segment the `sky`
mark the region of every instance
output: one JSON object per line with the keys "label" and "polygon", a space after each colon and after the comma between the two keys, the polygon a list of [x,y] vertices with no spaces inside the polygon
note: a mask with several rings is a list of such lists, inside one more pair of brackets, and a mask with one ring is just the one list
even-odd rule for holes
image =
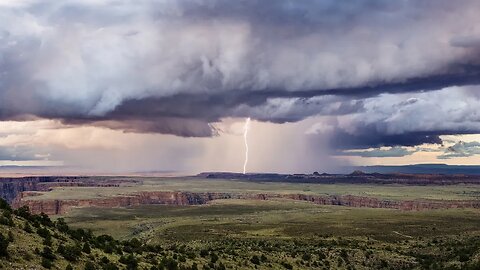
{"label": "sky", "polygon": [[480,0],[367,0],[349,1],[243,0],[239,1],[201,0],[64,0],[0,0],[0,165],[49,166],[85,172],[116,173],[166,171],[184,172],[221,171],[242,172],[245,157],[244,124],[247,118],[252,118],[248,134],[248,172],[296,172],[333,171],[337,168],[354,165],[398,165],[424,163],[480,165]]}

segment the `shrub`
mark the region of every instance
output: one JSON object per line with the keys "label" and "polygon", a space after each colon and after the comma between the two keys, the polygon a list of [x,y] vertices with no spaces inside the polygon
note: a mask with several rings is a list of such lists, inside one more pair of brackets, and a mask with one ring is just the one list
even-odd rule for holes
{"label": "shrub", "polygon": [[168,270],[177,270],[178,268],[178,263],[172,258],[165,258],[165,257],[161,260],[160,265],[160,269],[162,269],[164,268]]}
{"label": "shrub", "polygon": [[2,198],[0,198],[0,209],[2,209],[8,211],[12,211],[11,207],[10,206],[7,201]]}
{"label": "shrub", "polygon": [[42,258],[41,265],[46,268],[49,269],[53,266],[53,262],[50,260],[46,258]]}
{"label": "shrub", "polygon": [[51,237],[50,231],[47,229],[43,227],[42,227],[38,229],[37,230],[37,234],[42,237],[44,238]]}
{"label": "shrub", "polygon": [[129,256],[121,256],[119,260],[119,262],[120,262],[126,265],[126,269],[132,270],[137,269],[138,263],[137,258],[132,254],[127,255]]}
{"label": "shrub", "polygon": [[89,244],[88,243],[84,243],[82,250],[84,253],[89,254],[91,253],[91,249]]}
{"label": "shrub", "polygon": [[211,257],[211,261],[213,264],[216,263],[219,258],[217,254],[213,252],[212,251],[210,255]]}
{"label": "shrub", "polygon": [[[2,215],[1,217],[0,215],[0,224],[9,226],[13,227],[14,225],[13,219],[11,217],[9,218]],[[4,213],[6,213],[5,211]]]}
{"label": "shrub", "polygon": [[293,269],[293,266],[291,264],[284,262],[281,263],[284,268],[287,269]]}
{"label": "shrub", "polygon": [[108,262],[110,263],[104,264],[102,265],[102,269],[105,270],[117,270],[119,269],[114,263]]}
{"label": "shrub", "polygon": [[37,215],[35,216],[39,223],[45,226],[49,227],[53,227],[54,224],[53,223],[47,214],[46,214],[42,212],[40,215]]}
{"label": "shrub", "polygon": [[259,265],[260,264],[260,260],[258,256],[257,255],[253,255],[251,259],[250,258],[250,262],[256,265]]}
{"label": "shrub", "polygon": [[200,256],[203,257],[204,257],[208,256],[209,252],[207,250],[203,249],[200,251]]}
{"label": "shrub", "polygon": [[8,240],[1,232],[0,235],[0,257],[8,257],[8,246],[10,242]]}
{"label": "shrub", "polygon": [[28,206],[23,206],[19,208],[15,210],[14,209],[14,214],[16,214],[16,215],[24,218],[28,220],[32,219],[31,218],[31,214]]}
{"label": "shrub", "polygon": [[8,235],[8,240],[9,242],[13,242],[14,240],[14,236],[11,230],[10,232],[9,230]]}
{"label": "shrub", "polygon": [[306,261],[310,261],[311,259],[311,255],[307,253],[305,253],[304,255],[303,253],[302,260]]}
{"label": "shrub", "polygon": [[23,228],[25,232],[29,233],[33,233],[33,230],[28,221],[26,222],[25,223],[24,228]]}
{"label": "shrub", "polygon": [[44,246],[44,248],[42,252],[41,251],[41,256],[46,259],[50,260],[54,260],[56,258],[51,248],[47,246]]}
{"label": "shrub", "polygon": [[55,225],[58,230],[62,232],[66,233],[70,230],[69,227],[65,221],[64,218],[60,218],[56,221]]}
{"label": "shrub", "polygon": [[[77,245],[68,245],[64,247],[63,248],[63,252],[61,252],[61,255],[66,259],[69,261],[73,261],[72,262],[77,260],[77,258],[81,256],[81,248]],[[60,250],[60,245],[59,248]]]}
{"label": "shrub", "polygon": [[87,261],[85,264],[85,265],[84,269],[87,270],[95,270],[96,268],[94,263],[90,261]]}

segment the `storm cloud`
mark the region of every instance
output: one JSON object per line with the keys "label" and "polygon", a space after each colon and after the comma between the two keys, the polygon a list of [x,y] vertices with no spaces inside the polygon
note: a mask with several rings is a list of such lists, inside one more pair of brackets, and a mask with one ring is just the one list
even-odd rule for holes
{"label": "storm cloud", "polygon": [[314,116],[322,115],[332,118],[332,146],[340,149],[441,143],[440,135],[479,133],[480,123],[476,111],[480,97],[474,93],[480,83],[480,33],[479,22],[480,2],[473,0],[451,1],[447,0],[397,1],[366,0],[356,1],[239,1],[235,2],[214,0],[192,1],[32,1],[6,2],[0,6],[0,119],[19,120],[37,118],[58,119],[67,124],[100,126],[132,132],[163,133],[189,137],[208,137],[218,134],[214,123],[228,117],[250,117],[257,120],[276,123],[295,122]]}
{"label": "storm cloud", "polygon": [[442,159],[450,159],[458,157],[469,157],[480,154],[480,143],[478,142],[466,142],[460,141],[451,146],[447,148],[446,149],[444,153],[437,158]]}
{"label": "storm cloud", "polygon": [[401,157],[411,155],[416,152],[414,151],[416,150],[409,150],[403,147],[390,147],[392,148],[382,149],[375,149],[359,151],[347,151],[339,152],[338,155],[345,156],[349,156],[370,157]]}

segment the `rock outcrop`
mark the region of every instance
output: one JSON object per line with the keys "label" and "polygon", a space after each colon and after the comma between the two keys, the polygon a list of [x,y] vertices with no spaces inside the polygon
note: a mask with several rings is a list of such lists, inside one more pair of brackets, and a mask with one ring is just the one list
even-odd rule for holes
{"label": "rock outcrop", "polygon": [[458,208],[480,208],[480,201],[424,200],[398,201],[377,199],[379,198],[345,195],[334,195],[322,196],[299,194],[276,194],[266,193],[260,194],[201,192],[169,192],[155,191],[153,192],[140,192],[122,196],[97,199],[48,200],[25,199],[25,196],[34,196],[34,193],[21,193],[24,197],[14,202],[13,207],[28,206],[33,213],[39,213],[43,212],[49,215],[65,214],[73,207],[103,207],[107,208],[118,207],[124,207],[153,204],[172,205],[201,205],[213,200],[222,199],[250,199],[257,200],[288,199],[300,201],[306,201],[321,205],[335,205],[351,207],[386,208],[405,210],[420,210],[435,209]]}
{"label": "rock outcrop", "polygon": [[[480,208],[480,200],[389,200],[373,197],[346,195],[320,195],[298,194],[255,193],[215,192],[194,192],[148,191],[95,199],[82,199],[50,200],[32,197],[40,194],[34,191],[48,191],[55,187],[64,186],[101,186],[116,187],[123,183],[136,184],[138,181],[132,179],[91,177],[24,177],[22,178],[0,178],[0,196],[8,201],[14,207],[28,205],[33,213],[45,213],[51,215],[63,214],[73,207],[124,207],[151,204],[180,205],[200,205],[216,199],[253,199],[257,200],[286,199],[301,201],[306,201],[322,205],[338,205],[352,207],[388,208],[407,210],[441,209],[448,208]],[[282,179],[287,182],[292,181],[313,181],[321,183],[328,183],[338,181],[369,183],[373,181],[378,184],[386,179],[392,183],[408,181],[408,183],[441,183],[455,181],[461,183],[471,181],[475,182],[477,178],[466,176],[449,177],[445,179],[438,175],[397,175],[389,179],[388,175],[356,173],[349,175],[328,175],[322,174],[306,175],[287,175],[288,181],[281,175],[263,174],[241,175],[243,181],[262,181],[264,177],[274,181]],[[213,174],[203,174],[202,177],[213,178],[219,177],[236,176],[231,174],[223,173],[219,175]]]}
{"label": "rock outcrop", "polygon": [[55,187],[78,186],[87,186],[117,187],[122,183],[136,183],[136,180],[112,179],[100,179],[93,177],[67,177],[45,176],[40,177],[32,177],[10,178],[0,178],[0,197],[4,199],[9,203],[13,203],[16,198],[23,192],[30,191],[48,191]]}

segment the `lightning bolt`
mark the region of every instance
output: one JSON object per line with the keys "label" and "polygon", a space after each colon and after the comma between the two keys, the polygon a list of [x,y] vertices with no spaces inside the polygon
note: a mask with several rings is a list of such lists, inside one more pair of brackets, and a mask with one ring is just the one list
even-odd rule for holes
{"label": "lightning bolt", "polygon": [[246,174],[246,169],[248,161],[248,152],[249,152],[247,136],[248,135],[248,131],[250,127],[250,118],[247,118],[244,127],[244,134],[245,152],[245,159],[243,169],[243,174]]}

